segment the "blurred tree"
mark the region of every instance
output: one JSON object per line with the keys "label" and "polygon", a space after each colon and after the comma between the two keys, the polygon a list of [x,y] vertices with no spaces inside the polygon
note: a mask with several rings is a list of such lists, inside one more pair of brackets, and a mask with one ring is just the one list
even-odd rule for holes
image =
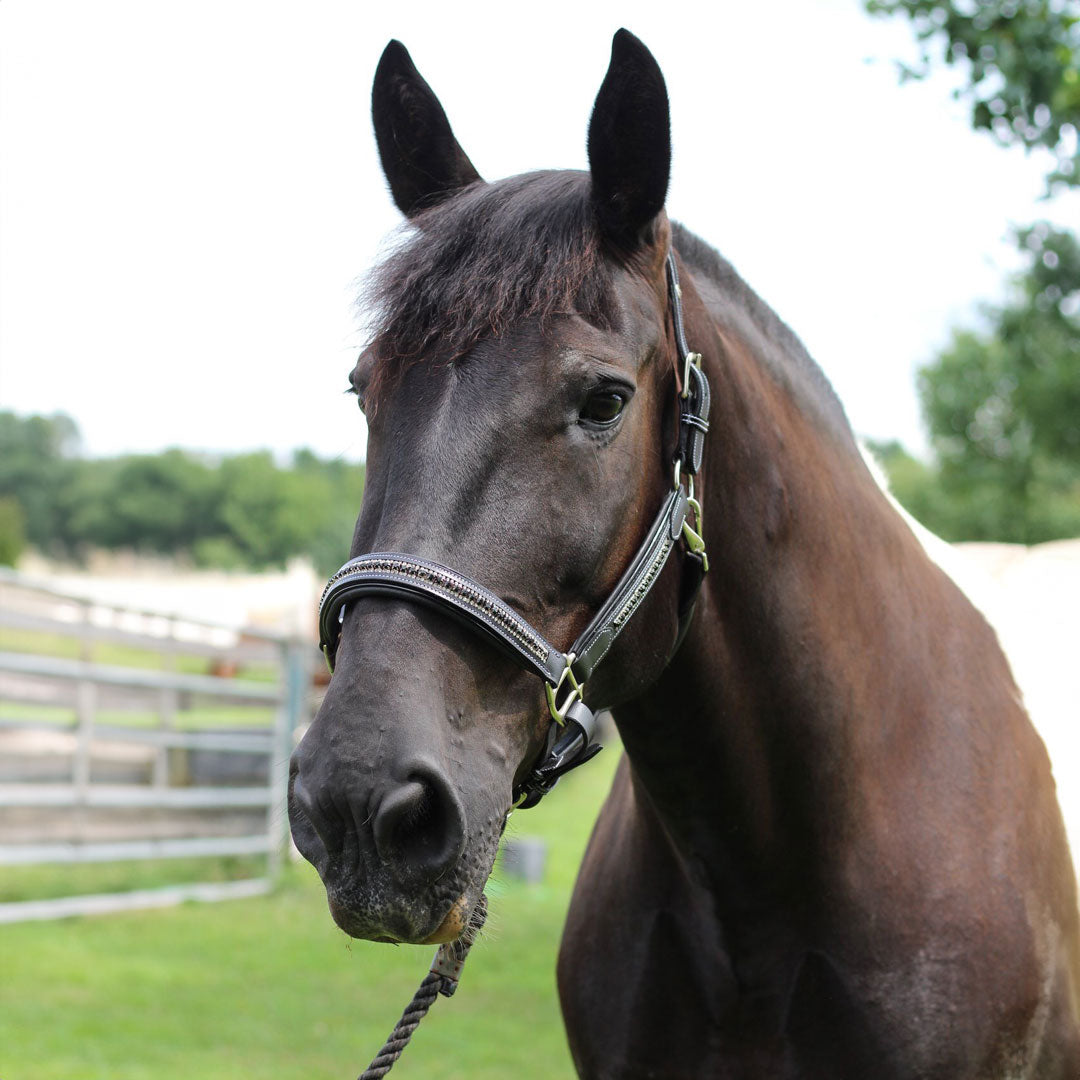
{"label": "blurred tree", "polygon": [[0,496],[0,565],[15,566],[26,544],[25,517],[21,504],[15,496]]}
{"label": "blurred tree", "polygon": [[364,466],[323,460],[308,450],[297,451],[290,467],[281,468],[267,452],[238,455],[215,462],[175,448],[156,455],[132,455],[110,459],[78,459],[78,432],[67,416],[21,418],[12,413],[0,413],[0,559],[27,540],[45,552],[79,556],[90,548],[127,549],[191,558],[199,565],[234,569],[282,565],[292,556],[307,555],[321,571],[330,572],[346,560],[352,528],[363,494]]}
{"label": "blurred tree", "polygon": [[[102,490],[92,502],[82,501],[81,538],[84,542],[110,548],[127,548],[165,554],[189,550],[194,542],[214,531],[219,497],[218,478],[213,467],[177,449],[170,449],[161,454],[129,456],[114,462],[88,462],[84,473],[95,473]],[[98,484],[90,484],[91,492]]]}
{"label": "blurred tree", "polygon": [[65,415],[19,417],[13,411],[0,412],[0,496],[17,499],[24,517],[26,539],[43,550],[53,550],[62,540],[62,523],[57,504],[58,495],[69,483],[79,442],[78,431],[73,421]]}
{"label": "blurred tree", "polygon": [[279,469],[269,454],[252,454],[226,459],[222,464],[222,495],[221,522],[249,565],[283,564],[292,555],[306,554],[320,570],[330,572],[347,558],[349,540],[362,495],[364,468],[338,461],[323,462],[307,449],[296,452],[291,469]]}
{"label": "blurred tree", "polygon": [[[947,539],[997,539],[1029,543],[1080,534],[1080,244],[1072,233],[1043,222],[1014,234],[1028,264],[1004,305],[985,308],[986,329],[954,331],[952,343],[936,361],[921,369],[917,388],[939,465],[922,473],[913,470],[909,456],[895,453],[885,462],[898,497],[919,518]],[[1072,0],[865,0],[866,10],[879,15],[907,14],[923,49],[918,68],[903,67],[905,77],[923,77],[932,66],[931,46],[941,44],[943,60],[964,70],[966,83],[957,93],[970,99],[972,127],[990,131],[1002,144],[1044,148],[1054,153],[1055,165],[1048,177],[1048,193],[1080,185],[1080,2]]]}
{"label": "blurred tree", "polygon": [[251,566],[261,566],[284,563],[290,555],[302,552],[312,529],[317,528],[322,509],[320,492],[291,483],[288,474],[277,468],[270,453],[261,452],[227,458],[221,465],[222,497],[220,515],[224,529]]}
{"label": "blurred tree", "polygon": [[1057,163],[1049,178],[1049,184],[1080,185],[1080,147],[1077,142],[1077,128],[1080,115],[1080,7],[1075,0],[864,0],[868,12],[879,15],[907,14],[923,50],[918,66],[900,65],[905,78],[923,78],[932,67],[931,47],[940,47],[943,62],[961,67],[966,77],[966,86],[956,94],[970,99],[972,127],[991,132],[1001,144],[1044,148],[1054,153]]}
{"label": "blurred tree", "polygon": [[353,530],[363,496],[366,467],[337,460],[323,461],[306,448],[295,452],[293,463],[294,472],[304,483],[325,484],[327,491],[324,514],[308,539],[305,550],[319,570],[327,574],[332,573],[348,559]]}
{"label": "blurred tree", "polygon": [[1031,254],[1032,266],[1014,282],[1013,299],[1002,307],[987,309],[987,332],[957,331],[949,348],[919,374],[919,394],[940,466],[941,489],[951,498],[949,534],[974,539],[999,539],[1027,543],[1080,534],[1080,246],[1073,235],[1042,222],[1019,233],[1020,244]]}
{"label": "blurred tree", "polygon": [[909,513],[938,535],[953,540],[956,529],[951,512],[951,501],[942,488],[938,466],[924,463],[910,454],[899,441],[877,441],[867,439],[866,445],[887,475],[891,492]]}

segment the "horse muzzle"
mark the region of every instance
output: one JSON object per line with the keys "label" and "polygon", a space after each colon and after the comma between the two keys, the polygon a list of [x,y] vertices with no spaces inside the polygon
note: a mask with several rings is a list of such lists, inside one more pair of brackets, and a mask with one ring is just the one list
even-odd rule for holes
{"label": "horse muzzle", "polygon": [[443,771],[431,760],[418,759],[409,764],[398,781],[387,780],[366,787],[355,782],[355,773],[341,781],[306,763],[299,747],[290,766],[289,821],[298,850],[317,868],[326,890],[330,912],[338,926],[352,937],[374,940],[417,943],[452,941],[463,932],[484,885],[493,859],[499,831],[485,828],[478,844],[470,837],[464,803]]}

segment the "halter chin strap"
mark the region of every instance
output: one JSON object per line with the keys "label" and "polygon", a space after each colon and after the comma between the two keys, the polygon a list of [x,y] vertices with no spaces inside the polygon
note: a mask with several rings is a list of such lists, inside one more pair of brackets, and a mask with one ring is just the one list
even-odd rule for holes
{"label": "halter chin strap", "polygon": [[552,722],[545,751],[523,784],[514,793],[514,807],[531,808],[567,772],[589,760],[602,748],[593,741],[596,725],[594,713],[583,701],[584,685],[649,592],[680,537],[685,540],[687,564],[681,596],[676,650],[688,629],[698,589],[708,566],[701,530],[701,507],[694,495],[694,478],[701,464],[710,402],[709,386],[701,367],[701,355],[688,351],[684,331],[680,288],[673,252],[667,258],[668,288],[682,370],[679,440],[674,462],[673,486],[645,538],[611,594],[568,651],[563,654],[506,603],[483,586],[455,570],[409,554],[385,552],[362,555],[347,562],[329,579],[319,606],[320,645],[332,673],[347,604],[365,596],[389,596],[434,607],[480,635],[543,681]]}

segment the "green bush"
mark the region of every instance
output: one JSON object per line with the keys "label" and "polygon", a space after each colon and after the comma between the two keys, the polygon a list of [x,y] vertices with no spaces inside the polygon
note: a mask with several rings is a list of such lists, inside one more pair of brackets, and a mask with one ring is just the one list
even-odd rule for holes
{"label": "green bush", "polygon": [[15,566],[26,544],[26,516],[18,499],[13,496],[0,497],[0,565]]}

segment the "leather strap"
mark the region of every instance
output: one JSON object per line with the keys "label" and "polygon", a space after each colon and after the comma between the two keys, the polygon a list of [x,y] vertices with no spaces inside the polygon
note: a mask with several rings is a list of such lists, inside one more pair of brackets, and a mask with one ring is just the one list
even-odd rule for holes
{"label": "leather strap", "polygon": [[686,366],[686,397],[680,399],[680,423],[678,456],[683,472],[695,476],[702,465],[705,437],[709,429],[708,418],[710,403],[710,395],[708,383],[700,367],[692,363]]}
{"label": "leather strap", "polygon": [[[502,651],[554,687],[561,681],[568,657],[553,646],[523,618],[486,587],[443,565],[399,552],[380,552],[360,556],[349,561],[331,578],[323,592],[319,607],[320,645],[332,671],[343,613],[347,603],[366,595],[399,596],[435,607],[494,642]],[[689,503],[682,487],[672,490],[638,552],[605,603],[574,644],[572,670],[579,683],[585,683],[650,590],[681,534]]]}
{"label": "leather strap", "polygon": [[672,490],[636,555],[607,600],[570,649],[575,657],[572,669],[579,682],[584,683],[606,654],[618,635],[645,598],[666,562],[681,532],[688,508],[687,496],[681,487]]}
{"label": "leather strap", "polygon": [[566,657],[502,600],[478,583],[440,564],[402,553],[386,552],[363,555],[349,561],[331,578],[323,592],[319,607],[320,644],[332,672],[344,609],[347,603],[366,595],[394,596],[421,602],[445,612],[470,628],[480,632],[510,656],[553,686],[557,684],[566,666]]}
{"label": "leather strap", "polygon": [[691,352],[685,337],[682,297],[674,251],[670,250],[668,254],[666,264],[669,298],[671,304],[677,349],[680,362],[684,361],[687,356]]}
{"label": "leather strap", "polygon": [[685,339],[681,292],[674,253],[670,252],[667,261],[667,273],[679,359],[682,366],[682,384],[679,402],[680,414],[679,436],[676,457],[683,473],[694,476],[702,466],[704,439],[709,427],[710,392],[707,380],[700,366],[701,355],[689,350]]}

